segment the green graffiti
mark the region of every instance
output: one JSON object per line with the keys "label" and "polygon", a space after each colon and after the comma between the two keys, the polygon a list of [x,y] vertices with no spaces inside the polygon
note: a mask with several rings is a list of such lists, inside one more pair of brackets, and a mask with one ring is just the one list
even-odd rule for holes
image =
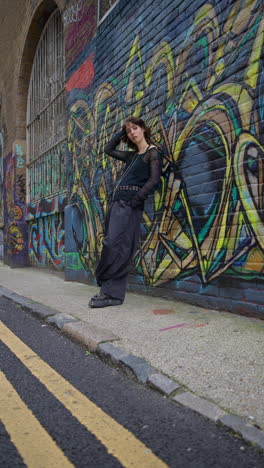
{"label": "green graffiti", "polygon": [[69,252],[65,254],[66,269],[72,269],[70,270],[78,271],[83,269],[83,265],[81,261],[79,253],[75,252]]}

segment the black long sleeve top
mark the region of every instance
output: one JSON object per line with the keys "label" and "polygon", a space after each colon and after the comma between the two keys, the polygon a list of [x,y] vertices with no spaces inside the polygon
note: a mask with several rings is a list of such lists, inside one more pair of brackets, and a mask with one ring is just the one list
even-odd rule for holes
{"label": "black long sleeve top", "polygon": [[125,165],[123,172],[117,184],[117,186],[136,186],[140,189],[136,192],[128,190],[122,191],[123,190],[114,191],[113,200],[123,199],[130,202],[133,207],[141,206],[143,209],[144,201],[157,187],[160,181],[161,173],[161,155],[158,149],[154,146],[147,149],[145,153],[139,153],[135,151],[121,151],[116,149],[121,140],[123,133],[122,131],[113,136],[109,143],[105,147],[105,152],[113,158],[123,161]]}

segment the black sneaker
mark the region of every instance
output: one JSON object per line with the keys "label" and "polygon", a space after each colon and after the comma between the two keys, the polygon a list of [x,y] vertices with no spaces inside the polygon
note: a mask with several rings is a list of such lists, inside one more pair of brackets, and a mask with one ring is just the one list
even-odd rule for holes
{"label": "black sneaker", "polygon": [[116,299],[106,295],[103,293],[99,293],[92,297],[88,304],[90,308],[100,308],[110,306],[115,306],[120,305],[124,302],[122,300]]}

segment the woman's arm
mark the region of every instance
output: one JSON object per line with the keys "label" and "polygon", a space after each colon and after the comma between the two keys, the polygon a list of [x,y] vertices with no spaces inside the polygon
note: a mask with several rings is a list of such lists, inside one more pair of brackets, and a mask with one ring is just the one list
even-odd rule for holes
{"label": "woman's arm", "polygon": [[152,193],[153,193],[155,189],[158,185],[160,181],[161,173],[161,157],[159,152],[156,147],[149,148],[149,152],[150,176],[148,180],[144,185],[136,194],[131,200],[130,204],[134,208],[141,205],[144,200]]}
{"label": "woman's arm", "polygon": [[124,151],[116,150],[116,148],[120,142],[123,135],[124,135],[123,131],[120,131],[112,137],[108,144],[105,145],[104,151],[109,155],[114,158],[122,161],[126,161],[129,156],[131,155],[131,151]]}

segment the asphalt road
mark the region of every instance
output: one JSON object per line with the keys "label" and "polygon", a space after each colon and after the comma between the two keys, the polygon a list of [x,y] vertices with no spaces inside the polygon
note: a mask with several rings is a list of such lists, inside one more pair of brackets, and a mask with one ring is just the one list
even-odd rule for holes
{"label": "asphalt road", "polygon": [[[132,466],[136,468],[167,466],[181,468],[197,467],[251,468],[264,466],[264,454],[228,432],[226,428],[219,426],[195,413],[130,380],[119,371],[108,366],[54,329],[48,326],[6,299],[0,298],[0,422],[0,468],[30,466],[34,468],[75,466],[88,468]],[[21,341],[31,349],[24,349]],[[27,439],[31,444],[27,452]]]}

